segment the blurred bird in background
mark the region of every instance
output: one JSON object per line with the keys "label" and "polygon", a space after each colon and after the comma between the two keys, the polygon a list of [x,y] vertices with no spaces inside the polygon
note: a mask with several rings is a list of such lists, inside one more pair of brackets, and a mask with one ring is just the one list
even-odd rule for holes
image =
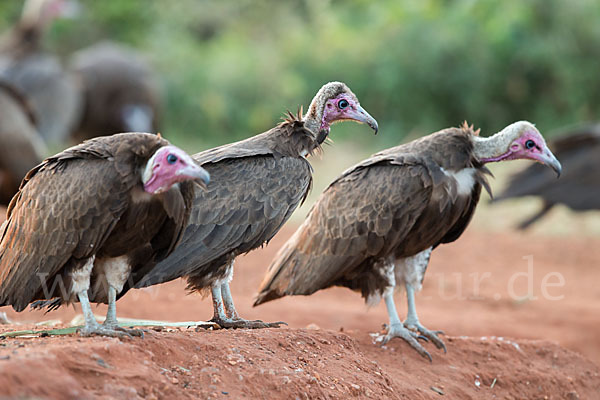
{"label": "blurred bird in background", "polygon": [[71,72],[78,77],[82,89],[83,107],[82,117],[78,127],[73,132],[74,141],[79,141],[102,135],[108,135],[120,132],[139,132],[158,133],[161,95],[158,79],[150,65],[143,56],[131,48],[112,42],[101,42],[77,52],[72,56],[69,67]]}
{"label": "blurred bird in background", "polygon": [[40,163],[47,150],[36,129],[35,116],[27,100],[19,91],[9,84],[0,80],[0,205],[8,205],[12,197],[17,191],[22,180],[30,169]]}
{"label": "blurred bird in background", "polygon": [[47,143],[61,145],[65,142],[79,120],[81,107],[81,94],[73,77],[65,71],[59,58],[43,48],[43,38],[52,23],[56,18],[74,17],[78,11],[77,3],[71,0],[26,0],[20,19],[3,37],[0,47],[0,77],[19,89],[28,99],[38,122],[38,131]]}

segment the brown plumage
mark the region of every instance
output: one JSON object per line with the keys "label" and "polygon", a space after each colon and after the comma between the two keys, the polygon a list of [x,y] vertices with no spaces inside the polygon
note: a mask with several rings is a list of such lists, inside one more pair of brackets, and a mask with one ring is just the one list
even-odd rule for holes
{"label": "brown plumage", "polygon": [[[367,123],[376,130],[376,122],[360,106],[356,97],[344,83],[334,82],[324,85],[315,97],[306,116],[289,114],[287,119],[271,130],[243,141],[219,147],[194,155],[194,159],[210,172],[215,181],[206,191],[196,192],[193,211],[182,242],[171,256],[155,266],[150,264],[134,277],[135,287],[149,286],[181,277],[186,277],[190,290],[200,291],[211,287],[215,310],[214,320],[226,327],[257,327],[274,326],[260,321],[245,321],[237,316],[229,290],[229,283],[233,270],[233,260],[240,254],[248,252],[268,242],[277,232],[307,195],[312,183],[311,167],[305,156],[319,149],[329,132],[329,124],[338,119],[352,119]],[[347,112],[343,113],[338,109],[339,102]]]}
{"label": "brown plumage", "polygon": [[543,200],[542,209],[536,214],[520,223],[519,228],[525,229],[538,220],[558,204],[563,204],[575,211],[600,210],[600,123],[569,130],[550,142],[549,146],[561,161],[564,166],[564,172],[558,182],[550,172],[539,165],[532,165],[512,176],[507,187],[494,201],[529,196],[535,196]]}
{"label": "brown plumage", "polygon": [[7,83],[0,81],[0,204],[7,205],[18,190],[21,181],[27,172],[36,165],[40,163],[46,150],[44,145],[36,130],[34,117],[27,101],[17,90]]}
{"label": "brown plumage", "polygon": [[[384,297],[390,317],[390,328],[385,340],[400,336],[406,340],[425,357],[431,357],[406,328],[414,328],[440,348],[446,348],[436,334],[420,325],[414,306],[413,292],[420,289],[431,251],[440,244],[453,242],[462,234],[472,217],[483,187],[490,192],[485,175],[490,173],[483,164],[501,155],[509,158],[529,158],[520,144],[534,140],[536,158],[541,154],[554,164],[555,159],[545,154],[543,138],[531,124],[519,121],[491,138],[481,138],[468,126],[446,129],[406,144],[382,151],[346,171],[325,190],[311,210],[306,220],[282,248],[271,265],[260,287],[255,305],[289,295],[307,295],[332,286],[343,286],[360,292],[371,305]],[[410,312],[404,325],[399,321],[393,300],[393,288],[401,284],[406,287]]]}
{"label": "brown plumage", "polygon": [[186,157],[196,170],[201,170],[187,155],[157,135],[128,133],[93,139],[68,149],[46,160],[28,173],[7,211],[7,220],[0,230],[0,305],[11,305],[19,312],[34,300],[43,300],[37,306],[56,307],[62,303],[74,301],[83,294],[94,302],[111,302],[110,289],[114,287],[118,293],[128,276],[128,269],[133,269],[153,258],[160,260],[171,252],[180,238],[190,213],[193,196],[193,183],[184,181],[161,193],[155,194],[148,193],[146,187],[148,164],[156,165],[155,155],[162,151],[174,151],[183,161]]}
{"label": "brown plumage", "polygon": [[73,54],[69,69],[79,80],[82,86],[84,107],[80,124],[73,134],[76,141],[103,135],[108,135],[119,132],[158,132],[160,108],[160,93],[158,80],[148,62],[133,49],[110,42],[102,42]]}
{"label": "brown plumage", "polygon": [[[381,296],[387,286],[387,278],[374,266],[381,259],[393,255],[397,258],[409,257],[434,246],[455,240],[462,232],[470,220],[479,198],[482,184],[487,186],[485,174],[489,172],[474,156],[471,136],[474,132],[467,128],[450,128],[416,141],[380,152],[343,173],[322,194],[304,223],[278,254],[261,286],[256,305],[289,294],[309,295],[318,290],[333,286],[344,286],[360,291],[365,298],[377,294]],[[459,171],[466,168],[474,168],[475,183],[468,196],[459,196],[458,182],[442,171]]]}
{"label": "brown plumage", "polygon": [[79,92],[76,83],[70,75],[64,71],[59,59],[42,48],[42,40],[47,27],[61,10],[63,0],[27,0],[24,6],[23,14],[19,22],[4,35],[0,49],[0,77],[13,85],[26,96],[36,116],[39,133],[45,141],[53,143],[63,143],[79,119],[81,105]]}

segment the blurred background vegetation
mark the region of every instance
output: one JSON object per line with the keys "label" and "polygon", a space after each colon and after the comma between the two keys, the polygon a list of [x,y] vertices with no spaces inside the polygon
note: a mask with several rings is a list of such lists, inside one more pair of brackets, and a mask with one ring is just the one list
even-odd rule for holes
{"label": "blurred background vegetation", "polygon": [[[415,2],[354,0],[350,1],[304,0],[284,1],[250,0],[102,0],[81,0],[82,14],[75,20],[56,20],[47,37],[47,48],[64,56],[100,40],[109,39],[129,44],[145,53],[161,75],[165,92],[164,135],[192,151],[244,138],[272,127],[285,110],[307,105],[320,86],[330,80],[346,81],[365,107],[380,123],[381,135],[375,144],[367,128],[343,123],[332,131],[333,140],[342,141],[351,137],[374,150],[399,143],[407,136],[420,135],[469,120],[489,135],[519,118],[534,121],[543,133],[560,127],[595,119],[600,100],[600,3],[596,0],[536,0],[524,1],[426,0]],[[23,1],[0,1],[0,27],[5,30],[18,19]]]}

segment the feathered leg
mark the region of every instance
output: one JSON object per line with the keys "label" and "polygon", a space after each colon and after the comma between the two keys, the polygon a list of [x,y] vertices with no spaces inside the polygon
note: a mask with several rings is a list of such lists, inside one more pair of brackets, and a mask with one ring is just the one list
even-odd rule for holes
{"label": "feathered leg", "polygon": [[228,276],[224,280],[217,282],[212,286],[211,290],[213,298],[214,314],[212,321],[218,324],[223,328],[228,329],[246,328],[251,329],[272,328],[276,328],[283,324],[288,325],[284,322],[267,323],[259,320],[246,320],[240,317],[236,310],[230,288],[229,283],[233,275],[233,260],[229,266]]}

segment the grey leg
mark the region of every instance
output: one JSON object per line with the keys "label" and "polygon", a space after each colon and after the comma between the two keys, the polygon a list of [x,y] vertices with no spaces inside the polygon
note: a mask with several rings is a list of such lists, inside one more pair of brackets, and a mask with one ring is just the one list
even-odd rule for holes
{"label": "grey leg", "polygon": [[81,305],[85,321],[85,324],[80,333],[84,336],[90,335],[95,331],[101,327],[97,322],[94,315],[89,302],[87,290],[85,290],[77,294]]}
{"label": "grey leg", "polygon": [[211,291],[213,303],[214,315],[212,320],[220,325],[220,321],[225,321],[228,319],[225,312],[222,295],[222,286],[218,284],[211,287]]}
{"label": "grey leg", "polygon": [[109,286],[108,291],[108,307],[106,316],[105,320],[101,326],[105,329],[121,332],[126,336],[139,336],[143,337],[143,331],[136,329],[127,329],[123,328],[118,325],[118,321],[116,315],[116,302],[117,290],[113,286]]}
{"label": "grey leg", "polygon": [[404,326],[409,329],[418,331],[422,335],[432,341],[437,348],[442,349],[446,352],[446,347],[444,343],[437,335],[444,333],[441,331],[431,331],[425,328],[420,322],[417,315],[414,294],[415,291],[411,284],[406,283],[405,285],[407,297],[408,310],[406,319],[404,322]]}
{"label": "grey leg", "polygon": [[226,282],[221,285],[222,298],[226,312],[230,319],[239,319],[239,316],[236,311],[234,303],[229,284],[230,283]]}
{"label": "grey leg", "polygon": [[432,361],[432,357],[417,340],[418,336],[417,334],[405,328],[398,315],[393,298],[393,287],[384,293],[384,299],[389,317],[390,322],[387,333],[383,340],[383,344],[387,343],[394,337],[402,338],[404,340],[422,356],[429,359],[430,363]]}
{"label": "grey leg", "polygon": [[130,336],[127,332],[119,331],[104,326],[97,323],[93,314],[88,298],[87,289],[78,293],[78,297],[81,305],[85,320],[85,324],[83,328],[80,329],[81,336],[91,336],[96,335],[117,337]]}
{"label": "grey leg", "polygon": [[117,326],[118,324],[116,316],[116,289],[111,286],[108,289],[108,308],[105,321],[104,321],[103,325],[108,326]]}

